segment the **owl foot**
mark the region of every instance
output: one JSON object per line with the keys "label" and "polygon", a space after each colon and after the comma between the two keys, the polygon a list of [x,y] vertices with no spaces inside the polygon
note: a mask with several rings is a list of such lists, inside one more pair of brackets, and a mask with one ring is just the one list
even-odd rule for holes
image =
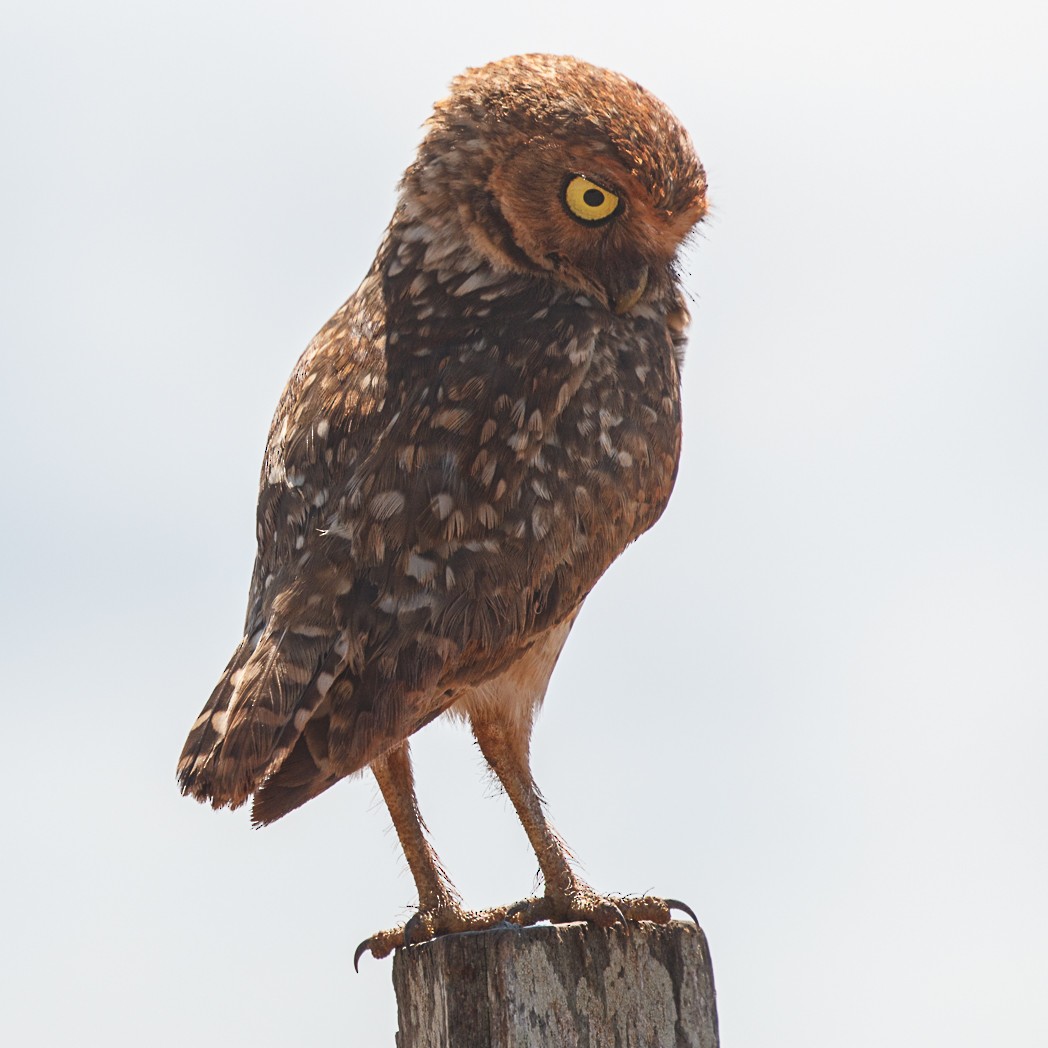
{"label": "owl foot", "polygon": [[566,892],[552,893],[521,901],[506,910],[505,919],[521,925],[530,925],[546,919],[554,924],[584,921],[603,927],[621,925],[628,931],[630,921],[647,921],[658,924],[669,924],[674,909],[685,913],[698,925],[698,920],[691,908],[678,900],[647,896],[601,896],[589,888],[577,887]]}
{"label": "owl foot", "polygon": [[512,905],[481,911],[467,911],[453,904],[416,912],[403,926],[378,932],[359,944],[354,954],[354,969],[358,971],[359,960],[368,951],[376,960],[386,957],[396,948],[421,944],[446,934],[486,930],[504,921],[525,927],[544,921],[556,924],[584,921],[603,927],[621,926],[628,932],[630,921],[647,921],[658,924],[669,924],[674,909],[687,914],[698,927],[699,922],[693,910],[679,900],[648,896],[601,896],[587,888],[525,899]]}
{"label": "owl foot", "polygon": [[501,907],[484,911],[467,911],[454,903],[426,910],[419,910],[403,926],[378,932],[362,942],[357,948],[354,955],[354,969],[358,970],[359,959],[366,952],[370,952],[375,959],[382,959],[398,947],[421,944],[443,935],[461,932],[486,930],[507,919],[507,912],[511,907]]}

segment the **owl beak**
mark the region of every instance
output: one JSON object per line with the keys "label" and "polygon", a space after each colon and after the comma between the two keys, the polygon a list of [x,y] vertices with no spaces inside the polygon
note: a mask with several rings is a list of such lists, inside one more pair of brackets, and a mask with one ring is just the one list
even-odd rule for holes
{"label": "owl beak", "polygon": [[618,315],[624,315],[638,303],[647,289],[649,278],[649,269],[648,265],[642,265],[637,274],[634,284],[617,293],[609,293],[609,301],[613,312]]}

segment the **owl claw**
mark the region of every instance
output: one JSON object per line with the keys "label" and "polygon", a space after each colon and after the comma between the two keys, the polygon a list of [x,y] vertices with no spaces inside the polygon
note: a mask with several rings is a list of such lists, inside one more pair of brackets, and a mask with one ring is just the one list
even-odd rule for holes
{"label": "owl claw", "polygon": [[356,949],[353,960],[355,972],[359,972],[359,960],[366,952],[370,952],[375,959],[381,959],[387,956],[395,949],[405,944],[405,929],[396,928],[377,933],[364,940]]}
{"label": "owl claw", "polygon": [[601,897],[589,891],[576,898],[545,895],[522,900],[509,907],[477,913],[466,913],[454,905],[440,911],[420,911],[414,914],[402,928],[378,933],[364,940],[356,949],[353,959],[354,970],[359,972],[359,960],[367,951],[377,958],[385,957],[397,947],[417,945],[449,932],[486,929],[504,921],[519,926],[529,926],[546,919],[555,924],[583,920],[605,927],[620,926],[626,935],[631,934],[631,922],[644,919],[666,924],[671,919],[670,910],[680,910],[699,926],[698,917],[688,905],[675,899],[616,897]]}
{"label": "owl claw", "polygon": [[373,941],[370,937],[359,944],[355,951],[353,959],[353,964],[355,972],[359,974],[359,961],[362,955],[370,949]]}
{"label": "owl claw", "polygon": [[514,919],[519,914],[524,912],[528,905],[526,901],[522,901],[511,906],[507,911],[504,919],[509,922],[516,923]]}
{"label": "owl claw", "polygon": [[577,896],[546,895],[520,901],[509,908],[505,913],[504,920],[526,927],[546,919],[554,924],[586,921],[602,927],[621,926],[626,934],[630,934],[630,900],[617,897],[602,897],[590,891]]}
{"label": "owl claw", "polygon": [[679,900],[666,898],[664,901],[671,911],[675,909],[680,911],[688,915],[697,927],[701,927],[698,918],[692,909],[687,905]]}
{"label": "owl claw", "polygon": [[[406,947],[413,945],[416,937],[416,933],[425,931],[420,913],[415,913],[404,925],[403,937],[404,941],[403,945]],[[424,937],[419,936],[418,941],[421,942],[426,941],[433,936],[431,934]]]}
{"label": "owl claw", "polygon": [[420,945],[441,936],[460,932],[485,930],[505,920],[506,916],[505,907],[483,911],[465,911],[455,902],[417,911],[400,927],[378,932],[361,942],[354,954],[354,970],[359,971],[359,959],[368,951],[377,959],[382,959],[398,949]]}
{"label": "owl claw", "polygon": [[550,919],[551,907],[548,897],[543,896],[534,898],[522,900],[512,905],[505,913],[504,920],[523,926],[529,926],[545,919]]}

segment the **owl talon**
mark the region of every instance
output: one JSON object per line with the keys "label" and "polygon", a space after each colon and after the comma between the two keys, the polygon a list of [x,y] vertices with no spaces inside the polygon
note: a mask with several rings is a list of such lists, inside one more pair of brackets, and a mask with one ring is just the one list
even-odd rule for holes
{"label": "owl talon", "polygon": [[630,934],[629,923],[620,906],[612,899],[606,900],[606,907],[601,907],[606,911],[607,907],[614,912],[615,918],[605,926],[611,927],[616,924],[620,925],[626,935]]}
{"label": "owl talon", "polygon": [[687,905],[679,900],[666,898],[664,901],[671,911],[675,909],[680,911],[688,915],[697,927],[701,927],[698,918],[692,909]]}
{"label": "owl talon", "polygon": [[393,929],[379,932],[365,940],[358,946],[354,954],[354,970],[359,973],[359,961],[365,952],[370,952],[375,959],[381,959],[387,956],[395,949],[405,944],[405,929]]}
{"label": "owl talon", "polygon": [[359,944],[355,951],[353,959],[353,964],[355,972],[359,974],[359,961],[363,954],[371,949],[372,940],[370,937]]}
{"label": "owl talon", "polygon": [[426,931],[421,913],[417,912],[406,922],[403,932],[403,946],[409,947],[417,942],[421,943],[428,940],[432,935],[419,934]]}
{"label": "owl talon", "polygon": [[507,908],[498,908],[482,911],[465,911],[456,903],[418,911],[410,917],[402,927],[379,932],[365,940],[357,948],[354,955],[354,968],[357,972],[359,960],[369,950],[375,959],[382,959],[397,949],[415,947],[431,941],[441,936],[463,932],[485,930],[507,920]]}
{"label": "owl talon", "polygon": [[543,896],[519,901],[511,906],[505,913],[504,919],[520,926],[529,926],[548,919],[553,921],[551,904],[548,897]]}

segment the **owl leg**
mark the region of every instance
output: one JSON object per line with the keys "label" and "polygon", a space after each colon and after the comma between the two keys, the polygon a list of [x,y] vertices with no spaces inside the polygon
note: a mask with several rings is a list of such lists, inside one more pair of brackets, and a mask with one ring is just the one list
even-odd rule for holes
{"label": "owl leg", "polygon": [[384,957],[397,947],[428,941],[436,936],[453,932],[487,928],[504,919],[508,907],[489,911],[467,911],[463,909],[460,897],[426,836],[426,828],[418,807],[408,743],[404,742],[370,765],[380,787],[418,891],[419,905],[417,913],[403,926],[379,932],[360,944],[354,956],[355,969],[363,952],[369,951],[377,958]]}
{"label": "owl leg", "polygon": [[530,771],[528,734],[508,729],[505,721],[490,713],[475,711],[470,715],[472,728],[483,755],[502,784],[515,809],[537,857],[545,883],[545,895],[518,903],[508,909],[507,918],[525,926],[545,919],[557,924],[585,920],[605,927],[633,920],[644,920],[664,924],[670,921],[672,908],[686,912],[698,924],[697,919],[689,908],[676,900],[648,896],[638,897],[601,896],[580,878],[571,865],[570,851],[545,816],[541,796]]}
{"label": "owl leg", "polygon": [[435,910],[460,902],[458,894],[426,836],[426,827],[419,810],[408,743],[404,742],[374,762],[371,766],[392,819],[419,894],[419,905],[421,910]]}

